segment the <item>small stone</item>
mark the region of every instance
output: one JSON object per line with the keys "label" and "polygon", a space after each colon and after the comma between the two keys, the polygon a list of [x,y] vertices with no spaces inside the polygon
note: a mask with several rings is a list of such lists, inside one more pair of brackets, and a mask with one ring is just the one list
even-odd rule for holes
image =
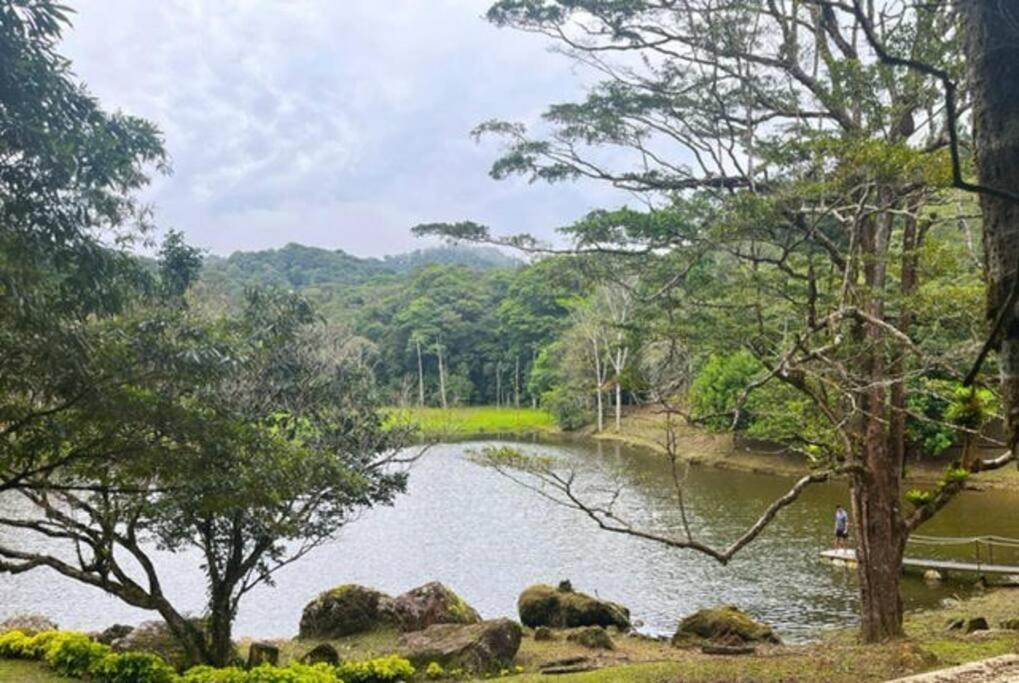
{"label": "small stone", "polygon": [[555,634],[551,628],[543,626],[541,626],[535,629],[533,637],[535,641],[551,641],[556,640]]}
{"label": "small stone", "polygon": [[983,617],[976,617],[968,620],[965,627],[965,633],[969,634],[975,631],[987,630],[989,627],[987,620]]}
{"label": "small stone", "polygon": [[568,578],[559,582],[557,589],[560,592],[566,593],[570,593],[574,592],[571,581]]}
{"label": "small stone", "polygon": [[315,647],[300,658],[300,661],[305,664],[313,664],[324,663],[333,666],[337,666],[340,662],[340,658],[336,648],[326,642]]}
{"label": "small stone", "polygon": [[941,573],[934,569],[927,569],[923,575],[923,579],[928,582],[940,582],[943,578]]}
{"label": "small stone", "polygon": [[712,655],[741,655],[754,654],[757,646],[749,645],[704,644],[701,648],[701,653]]}
{"label": "small stone", "polygon": [[108,645],[112,645],[112,643],[130,634],[134,627],[122,624],[113,624],[95,636],[95,641]]}
{"label": "small stone", "polygon": [[1012,619],[1007,619],[1000,622],[1000,628],[1007,630],[1019,630],[1019,618],[1014,618]]}
{"label": "small stone", "polygon": [[947,630],[962,630],[965,626],[965,620],[961,618],[954,619],[950,619],[947,624]]}
{"label": "small stone", "polygon": [[274,666],[278,665],[280,650],[275,646],[268,643],[257,642],[251,644],[248,651],[247,668],[251,669],[263,664],[268,664]]}
{"label": "small stone", "polygon": [[611,638],[604,628],[596,626],[581,629],[572,633],[567,636],[567,640],[591,649],[603,649],[610,650],[615,648],[614,644]]}

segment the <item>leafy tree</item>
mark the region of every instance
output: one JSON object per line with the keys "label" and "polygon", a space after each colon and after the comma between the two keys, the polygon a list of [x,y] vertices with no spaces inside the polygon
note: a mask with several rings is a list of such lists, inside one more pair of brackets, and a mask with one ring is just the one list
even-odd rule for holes
{"label": "leafy tree", "polygon": [[[869,642],[902,635],[898,580],[906,536],[940,509],[962,487],[946,486],[910,514],[901,509],[901,477],[905,459],[908,379],[938,366],[961,372],[959,357],[930,353],[917,342],[919,330],[947,323],[913,307],[925,284],[924,242],[951,222],[943,208],[957,199],[945,191],[952,183],[951,149],[945,133],[939,80],[931,73],[895,71],[867,48],[875,40],[960,74],[954,17],[937,5],[904,5],[895,22],[878,22],[879,7],[854,3],[661,2],[657,0],[502,0],[491,7],[488,17],[497,24],[546,35],[582,64],[593,64],[604,78],[580,101],[552,105],[545,113],[546,134],[534,137],[520,123],[485,122],[477,132],[503,136],[508,148],[491,170],[495,178],[517,173],[548,181],[589,178],[645,195],[651,211],[598,212],[567,230],[580,252],[611,252],[654,263],[667,251],[674,271],[661,296],[681,311],[675,319],[709,321],[755,356],[766,369],[755,384],[779,383],[799,393],[811,417],[815,459],[830,467],[807,478],[763,514],[762,525],[809,484],[836,474],[849,478],[858,539],[862,637]],[[463,223],[419,227],[419,232],[533,248],[537,242],[527,236],[494,239],[483,225]],[[669,546],[695,548],[724,562],[760,530],[757,525],[725,550],[708,549],[694,539],[669,539]],[[706,291],[689,286],[706,260],[725,264],[724,278]],[[1006,459],[973,463],[978,470],[1001,466]],[[626,533],[620,522],[600,519],[601,526]]]}
{"label": "leafy tree", "polygon": [[25,478],[42,475],[80,458],[110,456],[109,448],[58,451],[50,446],[64,438],[58,426],[62,414],[88,403],[111,405],[98,392],[121,385],[125,368],[96,365],[92,356],[101,329],[85,325],[88,321],[114,314],[151,289],[153,280],[125,249],[148,229],[147,213],[134,194],[147,183],[149,169],[165,170],[161,136],[149,122],[122,114],[109,114],[74,78],[68,62],[56,50],[67,21],[67,8],[49,0],[0,2],[0,110],[4,115],[0,133],[0,490],[21,484]]}
{"label": "leafy tree", "polygon": [[740,412],[740,420],[734,425],[737,410],[744,403],[742,394],[755,378],[762,373],[763,367],[759,360],[746,350],[741,350],[729,355],[711,355],[692,383],[690,391],[691,408],[695,419],[714,429],[745,428],[751,417],[745,410]]}
{"label": "leafy tree", "polygon": [[[117,443],[132,450],[129,460],[79,461],[60,470],[26,478],[16,490],[36,514],[2,516],[0,525],[67,544],[47,551],[30,542],[0,544],[0,570],[17,573],[46,566],[67,577],[100,588],[131,605],[158,612],[195,662],[226,665],[232,657],[231,628],[240,600],[255,586],[271,581],[273,573],[329,539],[362,508],[390,502],[405,486],[405,474],[391,468],[405,439],[400,431],[385,427],[371,400],[371,385],[361,368],[325,337],[311,309],[302,300],[285,295],[252,293],[242,313],[208,322],[177,307],[139,318],[128,316],[108,323],[117,333],[118,345],[107,345],[105,362],[147,369],[111,397],[111,409],[95,414],[93,407],[61,414],[67,427],[61,451],[90,447],[89,433],[118,434]],[[205,626],[187,619],[162,590],[161,569],[150,553],[155,546],[174,551],[192,548],[200,553],[208,587]],[[93,430],[75,428],[79,420]]]}

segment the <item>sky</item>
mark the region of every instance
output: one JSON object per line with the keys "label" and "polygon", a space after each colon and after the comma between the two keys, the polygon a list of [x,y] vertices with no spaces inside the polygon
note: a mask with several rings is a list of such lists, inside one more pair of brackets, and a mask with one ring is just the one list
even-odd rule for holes
{"label": "sky", "polygon": [[174,173],[156,180],[145,196],[154,206],[159,227],[183,231],[191,243],[223,256],[237,250],[277,248],[291,241],[373,257],[428,246],[408,231],[419,222],[470,220],[490,225],[498,233],[528,232],[551,239],[555,229],[595,208],[625,204],[627,196],[595,183],[530,184],[524,177],[495,182],[487,173],[500,148],[495,139],[478,144],[468,135],[473,127],[490,117],[535,124],[546,104],[578,98],[585,78],[565,57],[549,52],[544,38],[490,25],[483,18],[487,0],[103,0],[75,2],[74,26],[61,46],[76,72],[105,106],[148,118],[163,130]]}

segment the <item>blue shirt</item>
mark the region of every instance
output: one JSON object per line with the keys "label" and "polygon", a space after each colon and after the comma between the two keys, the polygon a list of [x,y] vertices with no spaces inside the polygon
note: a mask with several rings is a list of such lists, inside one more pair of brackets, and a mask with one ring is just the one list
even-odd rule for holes
{"label": "blue shirt", "polygon": [[845,531],[847,527],[848,521],[848,515],[846,511],[842,509],[836,510],[835,521],[835,527],[836,531]]}

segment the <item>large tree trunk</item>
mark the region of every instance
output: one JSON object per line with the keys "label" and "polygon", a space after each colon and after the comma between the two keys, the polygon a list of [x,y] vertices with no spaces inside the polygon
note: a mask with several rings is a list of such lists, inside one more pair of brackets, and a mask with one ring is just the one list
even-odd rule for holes
{"label": "large tree trunk", "polygon": [[604,427],[603,382],[603,374],[602,367],[597,340],[593,341],[595,377],[596,383],[597,432],[603,431]]}
{"label": "large tree trunk", "polygon": [[515,357],[514,384],[514,405],[516,408],[520,408],[520,368],[519,357],[518,353]]}
{"label": "large tree trunk", "polygon": [[234,616],[229,595],[224,597],[214,596],[210,603],[210,612],[208,620],[209,655],[210,662],[213,666],[224,667],[229,665],[234,656],[232,640],[232,624]]}
{"label": "large tree trunk", "polygon": [[901,468],[890,461],[883,427],[878,423],[868,436],[869,443],[864,446],[862,460],[863,472],[853,477],[851,490],[853,515],[856,527],[858,570],[861,604],[861,639],[867,643],[880,642],[902,636],[902,605],[899,593],[899,580],[907,532],[899,511],[899,483]]}
{"label": "large tree trunk", "polygon": [[496,367],[496,406],[501,407],[502,398],[502,394],[501,381],[502,373],[501,362],[497,362]]}
{"label": "large tree trunk", "polygon": [[[977,175],[981,185],[1019,193],[1019,50],[1019,8],[1015,3],[1002,0],[969,0],[961,3],[967,24],[967,50],[973,106],[973,118]],[[1019,264],[1019,203],[982,193],[980,197],[983,216],[985,261],[989,287],[987,313],[992,320],[997,317],[1014,286]],[[1019,432],[1019,319],[1014,306],[1005,315],[1000,348],[1002,391],[1013,449]]]}
{"label": "large tree trunk", "polygon": [[[860,367],[861,375],[869,380],[858,394],[860,417],[858,470],[851,479],[852,508],[856,527],[858,571],[861,603],[861,639],[867,644],[902,637],[902,607],[899,592],[901,565],[907,533],[899,502],[903,464],[903,451],[891,429],[889,397],[885,387],[890,371],[885,358],[885,332],[876,322],[865,322],[859,330],[866,350]],[[886,261],[889,250],[893,216],[887,209],[883,214],[864,221],[860,235],[861,252],[864,257],[864,275],[867,313],[876,321],[884,319],[887,276]],[[891,196],[884,191],[881,202],[891,207]]]}

